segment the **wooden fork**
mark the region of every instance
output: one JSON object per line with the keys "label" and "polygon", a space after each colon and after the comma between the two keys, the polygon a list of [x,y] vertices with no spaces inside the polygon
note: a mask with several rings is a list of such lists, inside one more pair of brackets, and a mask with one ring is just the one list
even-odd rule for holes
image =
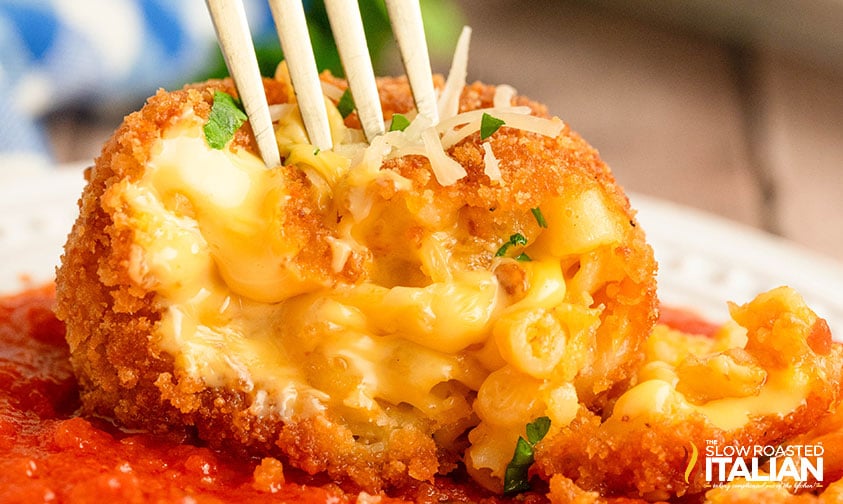
{"label": "wooden fork", "polygon": [[[280,165],[280,157],[242,0],[206,0],[225,60],[252,126],[260,153],[268,168]],[[271,8],[305,127],[311,143],[321,149],[333,148],[324,97],[307,28],[305,13],[301,0],[269,0]],[[349,86],[365,136],[369,141],[384,132],[383,115],[357,0],[325,0],[326,9]],[[387,9],[418,112],[428,117],[432,123],[438,122],[436,99],[420,7],[418,0],[386,0]]]}

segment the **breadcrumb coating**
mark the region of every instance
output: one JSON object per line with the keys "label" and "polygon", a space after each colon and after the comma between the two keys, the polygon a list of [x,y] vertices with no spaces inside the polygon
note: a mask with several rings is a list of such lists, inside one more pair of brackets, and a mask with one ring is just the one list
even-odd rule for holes
{"label": "breadcrumb coating", "polygon": [[[237,95],[229,80],[193,84],[175,92],[160,91],[139,111],[127,116],[87,173],[88,184],[79,202],[80,215],[69,237],[57,276],[57,313],[65,326],[85,413],[112,418],[125,427],[163,431],[189,428],[212,447],[250,456],[272,457],[312,474],[322,473],[350,487],[371,492],[416,485],[467,463],[468,443],[511,428],[494,423],[529,413],[510,402],[506,412],[476,384],[492,372],[536,386],[535,391],[564,390],[565,394],[549,395],[562,403],[572,389],[575,398],[571,423],[556,426],[536,448],[535,475],[546,480],[551,503],[634,502],[703,498],[713,502],[833,502],[842,493],[840,482],[828,484],[819,497],[781,485],[747,489],[733,483],[712,489],[698,463],[690,464],[692,447],[823,443],[827,449],[826,482],[842,477],[839,409],[843,347],[833,342],[827,325],[791,289],[777,289],[731,311],[744,333],[729,324],[711,339],[656,327],[656,263],[628,200],[597,152],[566,125],[556,138],[504,126],[488,140],[501,168],[501,181],[485,174],[483,141],[477,131],[447,151],[468,173],[452,185],[439,185],[427,157],[417,154],[387,158],[379,169],[409,182],[406,189],[379,179],[366,189],[376,205],[355,238],[366,247],[350,249],[340,268],[336,263],[337,228],[346,215],[325,204],[311,176],[292,165],[275,168],[288,197],[279,232],[295,254],[291,263],[309,283],[346,293],[356,286],[423,288],[433,284],[432,274],[417,263],[418,251],[432,232],[448,235],[448,263],[463,271],[491,270],[510,304],[530,296],[529,274],[515,261],[495,258],[504,238],[516,232],[532,238],[543,231],[532,210],[595,191],[622,225],[618,242],[558,259],[565,276],[565,304],[583,320],[599,312],[599,326],[577,333],[569,326],[565,358],[542,379],[503,363],[506,352],[493,337],[457,351],[466,376],[438,384],[429,394],[449,399],[444,421],[424,416],[406,402],[376,399],[390,420],[361,429],[351,410],[311,412],[290,418],[262,406],[262,399],[242,379],[214,386],[186,370],[162,342],[159,329],[170,308],[145,260],[135,213],[125,188],[143,179],[164,135],[189,112],[207,120],[216,89]],[[723,427],[706,415],[706,403],[759,396],[775,375],[791,371],[804,388],[804,399],[790,410],[752,415],[738,427]],[[301,363],[310,385],[351,394],[360,386],[357,375],[307,354]],[[378,80],[386,120],[394,113],[412,113],[412,96],[403,77]],[[283,318],[292,310],[314,309],[304,294],[266,324],[288,324],[300,339],[317,338],[325,324],[302,324]],[[474,82],[463,89],[460,112],[492,107],[496,87]],[[653,403],[634,404],[634,389],[655,375],[666,382],[669,399],[647,411]],[[265,80],[270,104],[289,104],[294,98],[286,82]],[[227,148],[232,152],[257,152],[247,121]],[[486,488],[500,489],[489,464],[468,469]],[[549,117],[544,105],[516,96],[512,105],[527,105],[535,116]],[[502,443],[496,439],[474,454],[481,460]],[[354,197],[341,181],[334,189],[336,200]],[[529,341],[540,351],[554,344],[539,337]],[[345,82],[325,74],[324,81],[343,90]],[[378,321],[379,331],[406,321]],[[346,127],[359,127],[355,113],[345,119]],[[508,378],[497,385],[504,395],[520,389],[506,389]],[[558,314],[537,319],[551,327]],[[531,399],[530,407],[553,409]]]}
{"label": "breadcrumb coating", "polygon": [[[278,413],[256,414],[256,395],[241,383],[211,386],[180,368],[175,357],[162,348],[156,332],[168,307],[156,291],[156,280],[140,259],[144,253],[136,238],[135,217],[125,194],[126,185],[141,181],[161,137],[190,110],[199,118],[208,118],[215,89],[237,95],[229,79],[191,85],[175,92],[159,91],[142,109],[127,116],[86,174],[88,183],[79,202],[80,215],[69,236],[57,275],[57,314],[66,324],[72,364],[78,377],[85,413],[113,418],[123,426],[153,430],[194,429],[210,446],[248,455],[276,457],[310,473],[324,473],[368,491],[433,479],[434,475],[450,471],[461,459],[467,431],[479,422],[472,414],[453,425],[441,425],[409,415],[405,425],[378,430],[374,441],[345,425],[346,419],[327,412],[284,421]],[[331,288],[373,282],[387,287],[428,285],[431,280],[404,260],[419,244],[422,231],[446,230],[456,237],[450,260],[467,270],[489,269],[502,238],[517,230],[531,237],[541,230],[530,210],[559,197],[596,189],[623,224],[621,243],[564,263],[572,279],[572,302],[600,310],[600,322],[583,368],[575,370],[574,384],[583,404],[598,411],[614,388],[627,382],[643,356],[641,347],[656,319],[655,262],[626,196],[597,152],[567,126],[554,139],[504,126],[490,139],[501,169],[502,181],[492,181],[484,172],[482,142],[477,132],[450,149],[448,154],[467,170],[466,177],[447,187],[437,183],[426,156],[408,155],[386,160],[382,168],[410,181],[412,190],[400,191],[390,184],[375,184],[373,197],[382,203],[384,222],[400,222],[403,215],[419,214],[432,206],[454,220],[409,226],[395,237],[395,226],[369,225],[365,251],[353,250],[341,269],[335,268],[331,241],[338,225],[323,214],[310,178],[291,165],[277,168],[286,181],[289,199],[282,232],[296,250],[295,265],[308,279]],[[386,120],[394,112],[411,113],[413,103],[405,78],[385,78],[378,81]],[[474,82],[462,91],[460,111],[492,106],[495,87]],[[264,82],[270,104],[289,103],[293,98],[286,83],[268,79]],[[509,296],[519,297],[523,273],[502,266],[498,275]],[[228,150],[257,152],[248,122],[238,130]],[[519,96],[514,104],[529,106],[535,116],[548,117],[544,106]],[[470,406],[477,391],[458,388]],[[358,124],[354,113],[344,121],[349,128]],[[344,82],[325,75],[324,80],[343,88]]]}

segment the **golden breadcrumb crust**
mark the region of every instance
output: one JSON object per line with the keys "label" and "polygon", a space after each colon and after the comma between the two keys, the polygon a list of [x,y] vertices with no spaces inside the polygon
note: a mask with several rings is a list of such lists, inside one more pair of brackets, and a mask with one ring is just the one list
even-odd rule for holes
{"label": "golden breadcrumb crust", "polygon": [[[141,179],[152,148],[165,129],[176,122],[187,107],[203,118],[209,115],[214,89],[236,94],[229,80],[196,84],[174,92],[159,91],[142,109],[126,117],[86,175],[88,183],[79,202],[80,214],[69,237],[57,276],[58,317],[66,323],[72,363],[79,380],[85,413],[113,417],[123,425],[161,431],[181,427],[195,429],[211,446],[251,454],[282,457],[310,473],[324,472],[370,491],[412,480],[429,480],[439,471],[454,467],[455,454],[443,454],[423,427],[412,425],[391,432],[381,448],[356,442],[350,430],[318,416],[285,425],[277,416],[257,416],[248,410],[253,398],[233,388],[210,388],[175,369],[172,357],[158,348],[153,334],[164,310],[153,291],[129,272],[130,259],[137,253],[128,206],[120,197],[120,181]],[[449,154],[466,168],[469,176],[446,188],[436,182],[426,158],[415,155],[388,161],[383,168],[395,170],[412,181],[414,191],[400,196],[408,207],[422,205],[431,198],[439,205],[451,205],[479,242],[492,242],[516,229],[530,229],[529,209],[555,195],[591,187],[599,188],[613,208],[631,224],[625,228],[622,245],[611,250],[627,267],[622,280],[610,283],[595,294],[594,305],[604,305],[595,365],[579,375],[577,385],[587,403],[595,405],[610,387],[627,379],[641,358],[639,347],[655,322],[655,262],[627,199],[596,151],[566,126],[557,139],[503,127],[493,138],[494,151],[500,162],[504,183],[492,182],[483,172],[483,154],[478,133],[452,148]],[[306,210],[313,205],[307,177],[292,168],[285,168],[296,210],[287,221],[289,234],[307,245],[296,259],[310,274],[339,283],[355,283],[378,273],[352,261],[341,272],[333,272],[323,221]],[[405,78],[378,80],[386,118],[413,106]],[[475,83],[464,88],[460,108],[466,110],[491,106],[495,87]],[[269,103],[287,103],[290,94],[283,82],[265,80]],[[248,122],[237,133],[231,148],[256,152]],[[517,103],[529,105],[537,115],[547,116],[544,106],[519,97]],[[394,198],[394,188],[384,185],[379,197]],[[349,126],[357,123],[354,114],[347,119]],[[333,83],[344,86],[342,82],[326,76]]]}

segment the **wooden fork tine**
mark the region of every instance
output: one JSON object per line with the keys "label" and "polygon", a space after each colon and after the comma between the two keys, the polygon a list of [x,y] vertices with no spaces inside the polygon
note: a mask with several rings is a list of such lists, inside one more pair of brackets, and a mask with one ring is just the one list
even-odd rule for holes
{"label": "wooden fork tine", "polygon": [[[206,0],[226,62],[250,121],[262,158],[268,167],[278,166],[280,156],[242,0]],[[320,149],[332,149],[329,121],[301,0],[269,0],[303,121],[311,142]],[[366,139],[370,141],[385,131],[383,114],[357,0],[325,0],[325,6],[348,83]],[[418,0],[387,0],[389,15],[419,113],[426,116],[434,123],[438,122],[438,113],[420,7]]]}
{"label": "wooden fork tine", "polygon": [[382,110],[369,52],[367,46],[359,7],[356,0],[326,0],[325,4],[334,37],[349,86],[366,139],[370,141],[385,131]]}
{"label": "wooden fork tine", "polygon": [[205,0],[210,13],[226,63],[246,112],[262,158],[268,169],[280,165],[280,156],[266,98],[265,92],[243,4],[240,0]]}
{"label": "wooden fork tine", "polygon": [[304,8],[301,0],[270,0],[270,5],[284,55],[302,118],[311,143],[320,149],[327,150],[332,149],[332,138],[322,89],[307,26]]}
{"label": "wooden fork tine", "polygon": [[433,83],[432,73],[419,0],[385,0],[394,36],[398,44],[403,63],[409,82],[418,113],[427,116],[435,126],[438,121],[437,99]]}

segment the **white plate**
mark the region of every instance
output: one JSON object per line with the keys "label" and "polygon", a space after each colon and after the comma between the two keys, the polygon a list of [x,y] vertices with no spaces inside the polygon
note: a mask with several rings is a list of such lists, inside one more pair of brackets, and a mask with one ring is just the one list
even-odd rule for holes
{"label": "white plate", "polygon": [[39,285],[54,279],[54,270],[59,261],[65,240],[78,214],[77,202],[84,185],[82,169],[74,166],[55,170],[19,170],[15,173],[3,173],[0,179],[0,293],[15,292],[28,285]]}
{"label": "white plate", "polygon": [[[728,318],[726,301],[747,302],[759,293],[780,285],[790,285],[798,290],[816,312],[827,319],[837,339],[843,340],[843,265],[760,231],[684,207],[633,193],[630,197],[660,263],[659,290],[661,299],[669,305],[693,309],[714,322],[722,322]],[[76,204],[84,183],[80,167],[70,167],[47,172],[39,171],[0,180],[0,293],[16,292],[28,283],[38,284],[52,280],[67,235],[78,213]]]}
{"label": "white plate", "polygon": [[788,285],[798,290],[812,309],[827,320],[836,339],[843,341],[843,264],[808,250],[794,243],[750,227],[696,210],[633,193],[630,198],[659,262],[659,296],[667,304],[693,309],[712,321],[721,322],[728,319],[727,301],[742,303],[752,300],[757,294],[782,285]]}

